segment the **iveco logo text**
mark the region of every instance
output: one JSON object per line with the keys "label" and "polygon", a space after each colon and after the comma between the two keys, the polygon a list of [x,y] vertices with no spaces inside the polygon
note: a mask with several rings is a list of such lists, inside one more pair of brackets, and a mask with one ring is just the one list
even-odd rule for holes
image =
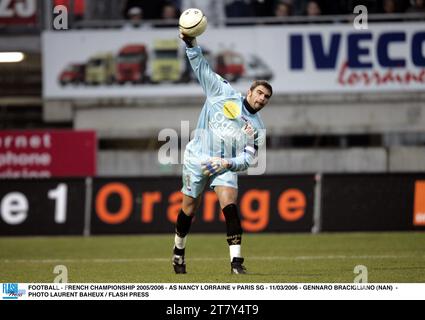
{"label": "iveco logo text", "polygon": [[[338,33],[333,33],[330,38],[325,40],[323,35],[319,33],[306,35],[300,34],[294,34],[290,36],[290,69],[295,70],[303,70],[305,67],[305,59],[308,52],[312,56],[315,68],[319,70],[335,69],[339,61],[343,62],[347,61],[349,68],[371,68],[379,66],[386,68],[404,68],[409,61],[416,67],[425,68],[425,54],[423,48],[425,45],[425,32],[417,32],[410,35],[403,31],[398,32],[384,32],[378,35],[369,32],[353,33],[346,34]],[[342,48],[344,41],[346,44],[346,57],[341,57]]]}

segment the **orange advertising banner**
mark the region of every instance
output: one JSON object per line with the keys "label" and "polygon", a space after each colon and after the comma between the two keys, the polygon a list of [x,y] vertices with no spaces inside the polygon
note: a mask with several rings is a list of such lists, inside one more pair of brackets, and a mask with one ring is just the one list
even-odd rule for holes
{"label": "orange advertising banner", "polygon": [[420,181],[416,181],[415,186],[414,207],[414,213],[413,222],[414,226],[425,226],[425,180],[418,180]]}

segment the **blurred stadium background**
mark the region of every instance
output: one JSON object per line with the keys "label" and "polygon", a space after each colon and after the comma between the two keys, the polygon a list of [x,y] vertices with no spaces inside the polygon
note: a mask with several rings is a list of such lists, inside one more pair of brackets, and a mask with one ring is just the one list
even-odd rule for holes
{"label": "blurred stadium background", "polygon": [[[168,261],[172,244],[173,225],[180,205],[180,165],[158,160],[179,160],[180,155],[164,152],[173,137],[183,149],[190,131],[194,128],[205,96],[188,68],[182,43],[178,41],[177,20],[179,13],[189,7],[200,7],[209,19],[208,30],[198,40],[214,69],[245,94],[253,78],[269,79],[276,90],[271,102],[261,113],[267,128],[267,149],[264,175],[240,177],[240,204],[243,226],[247,234],[246,254],[254,257],[248,266],[258,273],[247,281],[352,282],[354,265],[363,263],[380,271],[370,281],[423,282],[425,236],[425,6],[422,0],[309,1],[305,0],[178,0],[174,1],[76,0],[0,0],[0,281],[49,281],[45,267],[63,262],[74,266],[74,282],[155,281],[174,281]],[[198,242],[194,247],[195,276],[188,281],[235,281],[210,275],[228,258],[224,239],[213,233],[224,234],[224,226],[215,195],[210,191],[205,194],[202,207],[193,228],[194,239],[209,244],[205,253]],[[365,5],[368,10],[368,29],[356,30],[353,26],[355,5]],[[144,235],[140,237],[77,237],[17,238],[8,236],[85,235],[124,235]],[[108,261],[110,267],[99,274],[97,265]],[[125,265],[125,272],[119,274],[117,264]],[[213,257],[224,259],[216,265],[210,261]]]}

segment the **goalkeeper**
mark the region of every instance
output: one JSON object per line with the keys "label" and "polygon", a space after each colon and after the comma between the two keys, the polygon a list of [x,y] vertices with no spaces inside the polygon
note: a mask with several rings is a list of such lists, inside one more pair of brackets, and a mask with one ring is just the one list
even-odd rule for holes
{"label": "goalkeeper", "polygon": [[183,182],[182,192],[183,196],[182,209],[177,218],[175,240],[173,254],[173,264],[174,270],[177,274],[186,273],[185,254],[186,241],[191,225],[193,217],[201,202],[201,195],[207,183],[213,188],[217,196],[226,221],[227,239],[230,253],[231,273],[238,274],[243,274],[247,272],[243,264],[244,260],[241,254],[242,229],[237,206],[237,195],[238,191],[237,172],[245,171],[253,164],[259,147],[265,140],[265,128],[258,111],[266,106],[272,94],[272,87],[267,81],[259,80],[253,82],[245,97],[233,89],[229,83],[212,70],[203,56],[201,48],[196,44],[196,39],[180,34],[180,38],[186,43],[186,52],[192,68],[207,98],[200,115],[194,137],[187,145],[184,155]]}

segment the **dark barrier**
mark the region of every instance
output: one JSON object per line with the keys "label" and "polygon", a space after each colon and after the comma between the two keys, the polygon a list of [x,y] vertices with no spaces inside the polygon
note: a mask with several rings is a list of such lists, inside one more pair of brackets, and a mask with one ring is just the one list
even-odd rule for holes
{"label": "dark barrier", "polygon": [[[174,224],[178,213],[181,207],[182,195],[180,191],[181,185],[181,178],[132,178],[130,179],[94,179],[93,186],[91,233],[96,234],[129,233],[174,233]],[[290,232],[292,231],[307,232],[311,230],[313,218],[314,176],[239,176],[239,206],[243,229],[247,232],[278,231]],[[192,232],[225,232],[224,220],[215,193],[211,190],[207,190],[202,197],[202,203],[192,227]]]}
{"label": "dark barrier", "polygon": [[[348,174],[342,175],[324,175],[316,189],[313,175],[287,176],[239,176],[239,192],[238,203],[243,229],[247,232],[311,232],[315,220],[314,230],[321,231],[425,230],[425,174]],[[90,185],[82,179],[0,180],[0,235],[53,235],[170,233],[174,233],[174,223],[181,207],[182,195],[180,191],[181,178],[156,177],[152,178],[95,178]],[[192,232],[225,232],[225,223],[215,193],[209,189],[202,195],[202,202],[192,226]],[[315,202],[320,194],[321,208]],[[313,218],[313,206],[317,209]]]}
{"label": "dark barrier", "polygon": [[0,235],[79,235],[83,234],[84,222],[84,211],[86,192],[85,181],[82,179],[68,179],[64,180],[56,179],[48,180],[2,180],[0,183]]}
{"label": "dark barrier", "polygon": [[348,175],[324,175],[322,182],[322,200],[321,221],[322,231],[370,231],[393,230],[407,230],[424,229],[425,225],[425,174],[364,174]]}

